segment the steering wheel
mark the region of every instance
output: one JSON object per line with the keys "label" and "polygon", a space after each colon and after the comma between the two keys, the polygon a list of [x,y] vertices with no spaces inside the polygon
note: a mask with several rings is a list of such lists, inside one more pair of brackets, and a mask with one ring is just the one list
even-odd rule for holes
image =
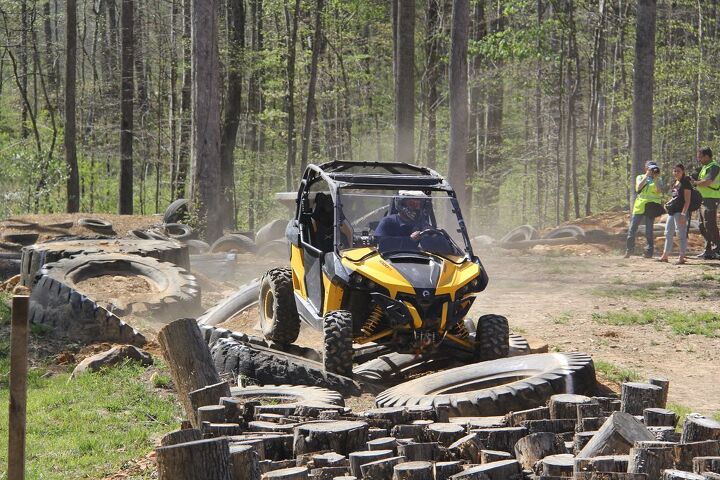
{"label": "steering wheel", "polygon": [[444,230],[436,228],[428,228],[419,233],[421,237],[428,235],[439,235],[447,238],[447,234]]}

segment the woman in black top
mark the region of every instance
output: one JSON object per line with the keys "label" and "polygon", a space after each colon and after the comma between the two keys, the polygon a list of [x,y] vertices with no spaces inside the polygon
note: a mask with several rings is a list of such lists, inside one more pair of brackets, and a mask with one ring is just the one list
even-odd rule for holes
{"label": "woman in black top", "polygon": [[688,210],[690,206],[691,191],[693,187],[688,176],[685,175],[685,167],[681,164],[677,164],[673,169],[673,174],[675,181],[672,187],[672,199],[665,205],[668,212],[668,217],[665,230],[665,240],[664,251],[659,260],[664,262],[668,262],[668,257],[672,249],[674,235],[677,230],[680,246],[680,250],[677,264],[684,264],[686,260],[687,238],[687,231],[689,223],[688,216]]}

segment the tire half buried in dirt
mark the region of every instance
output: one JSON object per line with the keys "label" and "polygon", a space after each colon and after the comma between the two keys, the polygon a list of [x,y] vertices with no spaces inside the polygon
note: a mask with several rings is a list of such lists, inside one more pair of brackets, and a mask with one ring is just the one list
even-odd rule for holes
{"label": "tire half buried in dirt", "polygon": [[109,309],[120,314],[150,314],[153,319],[170,321],[178,318],[196,314],[201,311],[200,300],[200,288],[194,276],[183,269],[167,262],[161,262],[153,258],[114,253],[97,253],[80,255],[47,264],[41,269],[41,275],[61,283],[100,303],[112,305]]}
{"label": "tire half buried in dirt", "polygon": [[542,406],[553,394],[568,393],[593,395],[597,388],[593,360],[586,354],[574,352],[527,355],[472,364],[432,374],[403,383],[384,391],[376,397],[377,407],[424,405],[448,405],[451,416],[492,416]]}

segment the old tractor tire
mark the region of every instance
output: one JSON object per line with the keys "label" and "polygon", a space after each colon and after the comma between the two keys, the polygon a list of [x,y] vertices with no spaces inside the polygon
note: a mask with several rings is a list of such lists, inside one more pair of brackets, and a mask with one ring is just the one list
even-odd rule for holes
{"label": "old tractor tire", "polygon": [[78,220],[78,225],[99,233],[113,233],[113,226],[111,222],[100,219],[92,218],[82,218]]}
{"label": "old tractor tire", "polygon": [[360,385],[350,378],[325,371],[322,363],[269,348],[238,341],[233,338],[222,338],[212,343],[210,349],[215,367],[220,375],[242,376],[259,384],[267,384],[271,385],[281,383],[316,386],[338,391],[346,395],[359,395],[361,391]]}
{"label": "old tractor tire", "polygon": [[258,304],[260,288],[260,280],[254,279],[251,283],[241,286],[238,291],[221,302],[208,310],[199,317],[197,319],[198,324],[214,326],[223,323],[236,315],[253,306]]}
{"label": "old tractor tire", "polygon": [[175,240],[179,241],[183,241],[188,240],[194,238],[195,234],[193,230],[190,226],[180,223],[169,223],[164,225],[164,230],[167,236]]}
{"label": "old tractor tire", "polygon": [[39,233],[11,233],[9,234],[5,234],[1,237],[6,241],[24,246],[32,245],[36,243],[39,237]]}
{"label": "old tractor tire", "polygon": [[190,239],[183,242],[188,248],[190,254],[201,254],[208,253],[210,249],[210,245],[204,241],[195,239]]}
{"label": "old tractor tire", "polygon": [[168,241],[129,239],[76,239],[68,238],[64,240],[37,244],[23,249],[21,270],[22,284],[28,287],[32,286],[34,278],[44,264],[58,261],[62,259],[85,253],[98,253],[102,252],[138,255],[144,257],[151,257],[164,262],[168,262],[189,270],[190,264],[188,250],[186,246],[176,242]]}
{"label": "old tractor tire", "polygon": [[503,316],[490,314],[479,317],[476,328],[476,335],[475,342],[477,359],[481,361],[493,360],[507,357],[509,352],[509,328],[507,318]]}
{"label": "old tractor tire", "polygon": [[260,245],[257,251],[257,255],[261,257],[267,257],[281,259],[289,259],[289,246],[287,240],[283,239],[276,239]]}
{"label": "old tractor tire", "polygon": [[585,230],[578,226],[574,225],[566,225],[554,229],[543,235],[542,239],[569,238],[585,238]]}
{"label": "old tractor tire", "polygon": [[123,304],[113,306],[112,310],[124,314],[149,312],[155,320],[170,321],[179,318],[197,314],[201,311],[200,297],[200,288],[194,276],[178,266],[149,257],[119,253],[95,253],[79,255],[46,264],[42,267],[40,274],[84,294],[77,286],[81,281],[102,276],[141,276],[154,291],[133,293],[127,292],[122,294]]}
{"label": "old tractor tire", "polygon": [[326,371],[345,376],[351,377],[353,372],[353,348],[352,344],[353,336],[353,324],[351,311],[343,310],[338,310],[326,314],[323,320],[324,341],[323,350],[323,361]]}
{"label": "old tractor tire", "polygon": [[343,397],[339,392],[324,388],[304,385],[266,385],[264,386],[236,387],[231,388],[231,395],[244,401],[270,401],[287,405],[303,403],[326,404],[341,406],[345,405]]}
{"label": "old tractor tire", "polygon": [[533,227],[529,225],[523,225],[513,229],[500,239],[499,243],[503,244],[502,243],[518,241],[533,240],[540,238],[539,232]]}
{"label": "old tractor tire", "polygon": [[259,293],[259,310],[260,324],[265,338],[272,341],[283,344],[293,343],[298,338],[300,327],[300,320],[297,310],[293,291],[292,276],[289,268],[275,268],[265,273],[261,279]]}
{"label": "old tractor tire", "polygon": [[0,282],[5,281],[14,276],[20,273],[21,265],[20,253],[0,253]]}
{"label": "old tractor tire", "polygon": [[63,221],[46,224],[43,224],[42,227],[47,228],[64,229],[68,229],[73,227],[74,225],[74,221],[70,220],[72,221]]}
{"label": "old tractor tire", "polygon": [[210,248],[211,253],[229,252],[244,253],[254,253],[256,250],[256,246],[252,239],[240,234],[228,234],[217,239]]}
{"label": "old tractor tire", "polygon": [[40,225],[35,222],[31,222],[19,219],[6,219],[2,221],[2,226],[6,229],[31,229],[36,228]]}
{"label": "old tractor tire", "polygon": [[264,244],[273,240],[284,238],[286,229],[288,224],[288,220],[281,220],[274,220],[265,225],[258,230],[255,235],[255,244],[260,247]]}
{"label": "old tractor tire", "polygon": [[169,205],[164,213],[163,218],[163,223],[175,223],[181,221],[188,210],[189,200],[187,199],[177,199]]}
{"label": "old tractor tire", "polygon": [[527,355],[471,364],[427,375],[395,386],[379,394],[376,398],[376,406],[383,407],[421,405],[439,406],[448,405],[450,416],[494,416],[544,405],[552,395],[560,393],[571,393],[587,395],[595,395],[596,381],[593,360],[585,353],[571,352]]}

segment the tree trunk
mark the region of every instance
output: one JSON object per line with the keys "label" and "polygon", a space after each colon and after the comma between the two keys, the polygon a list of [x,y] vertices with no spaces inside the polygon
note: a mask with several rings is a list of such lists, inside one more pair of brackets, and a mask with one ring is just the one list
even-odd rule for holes
{"label": "tree trunk", "polygon": [[454,186],[461,209],[468,210],[466,190],[466,160],[468,140],[468,102],[467,79],[467,63],[469,12],[469,5],[468,0],[453,0],[450,61],[449,70],[450,126],[450,133],[448,167],[448,181]]}
{"label": "tree trunk", "polygon": [[[637,6],[636,38],[633,83],[633,112],[632,135],[632,164],[631,181],[644,171],[644,164],[652,158],[653,110],[653,102],[655,50],[656,10],[656,0],[639,0]],[[633,192],[632,196],[633,200],[635,196]]]}
{"label": "tree trunk", "polygon": [[[427,132],[428,138],[427,142],[426,164],[431,168],[436,168],[437,152],[437,129],[436,114],[439,102],[438,87],[441,75],[440,62],[440,13],[442,6],[438,0],[427,0],[425,53],[426,57],[426,91],[425,108],[428,121]],[[482,1],[477,4],[482,6]]]}
{"label": "tree trunk", "polygon": [[[480,169],[482,153],[481,141],[483,137],[484,123],[484,106],[482,102],[483,91],[480,84],[482,76],[482,56],[478,53],[473,56],[471,65],[469,82],[471,86],[469,92],[470,99],[469,106],[469,133],[468,133],[470,148],[468,149],[466,162],[468,178],[473,179]],[[478,43],[486,37],[487,32],[485,15],[484,2],[477,2],[474,7],[473,14],[472,39]],[[466,213],[466,222],[474,218],[472,214],[473,202],[473,182],[470,181],[466,189],[468,209]],[[435,92],[435,102],[439,101]],[[438,51],[441,46],[437,45]]]}
{"label": "tree trunk", "polygon": [[588,111],[588,125],[586,145],[587,149],[586,183],[585,198],[585,216],[591,215],[591,196],[594,162],[595,149],[598,138],[598,121],[602,72],[604,52],[605,18],[605,0],[599,0],[599,15],[598,22],[595,28],[594,35],[590,76],[590,103]]}
{"label": "tree trunk", "polygon": [[[414,41],[415,23],[415,0],[398,0],[397,7],[397,47],[395,53],[396,60],[395,87],[395,161],[414,163],[414,132],[415,82],[414,75],[415,71],[414,52],[415,45]],[[467,34],[464,40],[467,44]]]}
{"label": "tree trunk", "polygon": [[191,121],[192,75],[191,30],[191,18],[192,0],[184,0],[183,9],[183,32],[182,36],[183,48],[183,79],[181,91],[181,111],[179,133],[178,158],[177,175],[175,181],[177,198],[184,198],[186,195],[186,185],[190,154],[191,144],[191,130],[192,126]]}
{"label": "tree trunk", "polygon": [[[18,53],[20,66],[20,89],[27,98],[28,59],[28,34],[30,27],[28,20],[29,13],[28,12],[27,0],[21,0],[21,39]],[[29,103],[26,101],[21,104],[21,137],[24,139],[29,136],[29,130],[27,126],[27,122],[29,114]]]}
{"label": "tree trunk", "polygon": [[64,140],[67,171],[67,193],[66,212],[71,213],[78,212],[80,207],[80,195],[79,176],[76,149],[76,118],[75,114],[76,94],[76,57],[77,35],[77,17],[76,0],[66,0],[66,37],[65,108],[65,119]]}
{"label": "tree trunk", "polygon": [[134,57],[134,0],[122,0],[121,28],[122,32],[121,107],[120,154],[121,158],[119,190],[119,214],[133,214],[133,115],[134,79],[133,75]]}
{"label": "tree trunk", "polygon": [[57,70],[58,66],[58,63],[55,58],[55,51],[53,45],[52,36],[51,10],[49,1],[45,1],[43,4],[43,22],[45,38],[46,69],[49,88],[55,91],[59,75]]}
{"label": "tree trunk", "polygon": [[[504,112],[504,91],[503,66],[502,61],[497,61],[488,86],[484,157],[484,164],[481,172],[485,180],[485,193],[481,201],[487,211],[485,219],[491,227],[497,223],[497,203],[501,179],[499,174],[502,167],[501,151],[503,142],[503,137],[502,133]],[[505,19],[502,4],[498,1],[495,6],[495,18],[492,23],[492,32],[497,35],[505,30]]]}
{"label": "tree trunk", "polygon": [[312,126],[313,120],[316,115],[316,108],[315,93],[317,81],[317,75],[319,58],[323,40],[322,29],[322,13],[324,6],[324,0],[316,0],[315,24],[315,28],[312,46],[312,50],[310,72],[310,76],[308,84],[308,92],[302,138],[301,165],[301,175],[308,163],[308,152],[311,139]]}
{"label": "tree trunk", "polygon": [[285,0],[284,6],[286,21],[286,28],[288,37],[287,42],[287,57],[286,72],[287,88],[285,100],[287,115],[287,156],[285,174],[286,190],[291,191],[293,188],[293,170],[295,166],[297,143],[295,121],[295,77],[296,51],[298,24],[300,13],[300,0],[295,0],[294,8],[291,20],[288,5],[288,0]]}
{"label": "tree trunk", "polygon": [[207,480],[231,480],[229,444],[227,438],[215,438],[156,448],[158,471],[158,479],[163,480],[192,480],[201,478]]}
{"label": "tree trunk", "polygon": [[220,208],[221,186],[220,135],[220,71],[218,54],[217,3],[213,0],[192,0],[192,7],[192,119],[192,157],[191,161],[192,179],[190,196],[196,209],[198,217],[206,220],[205,231],[205,241],[212,242],[222,235],[222,222]]}

